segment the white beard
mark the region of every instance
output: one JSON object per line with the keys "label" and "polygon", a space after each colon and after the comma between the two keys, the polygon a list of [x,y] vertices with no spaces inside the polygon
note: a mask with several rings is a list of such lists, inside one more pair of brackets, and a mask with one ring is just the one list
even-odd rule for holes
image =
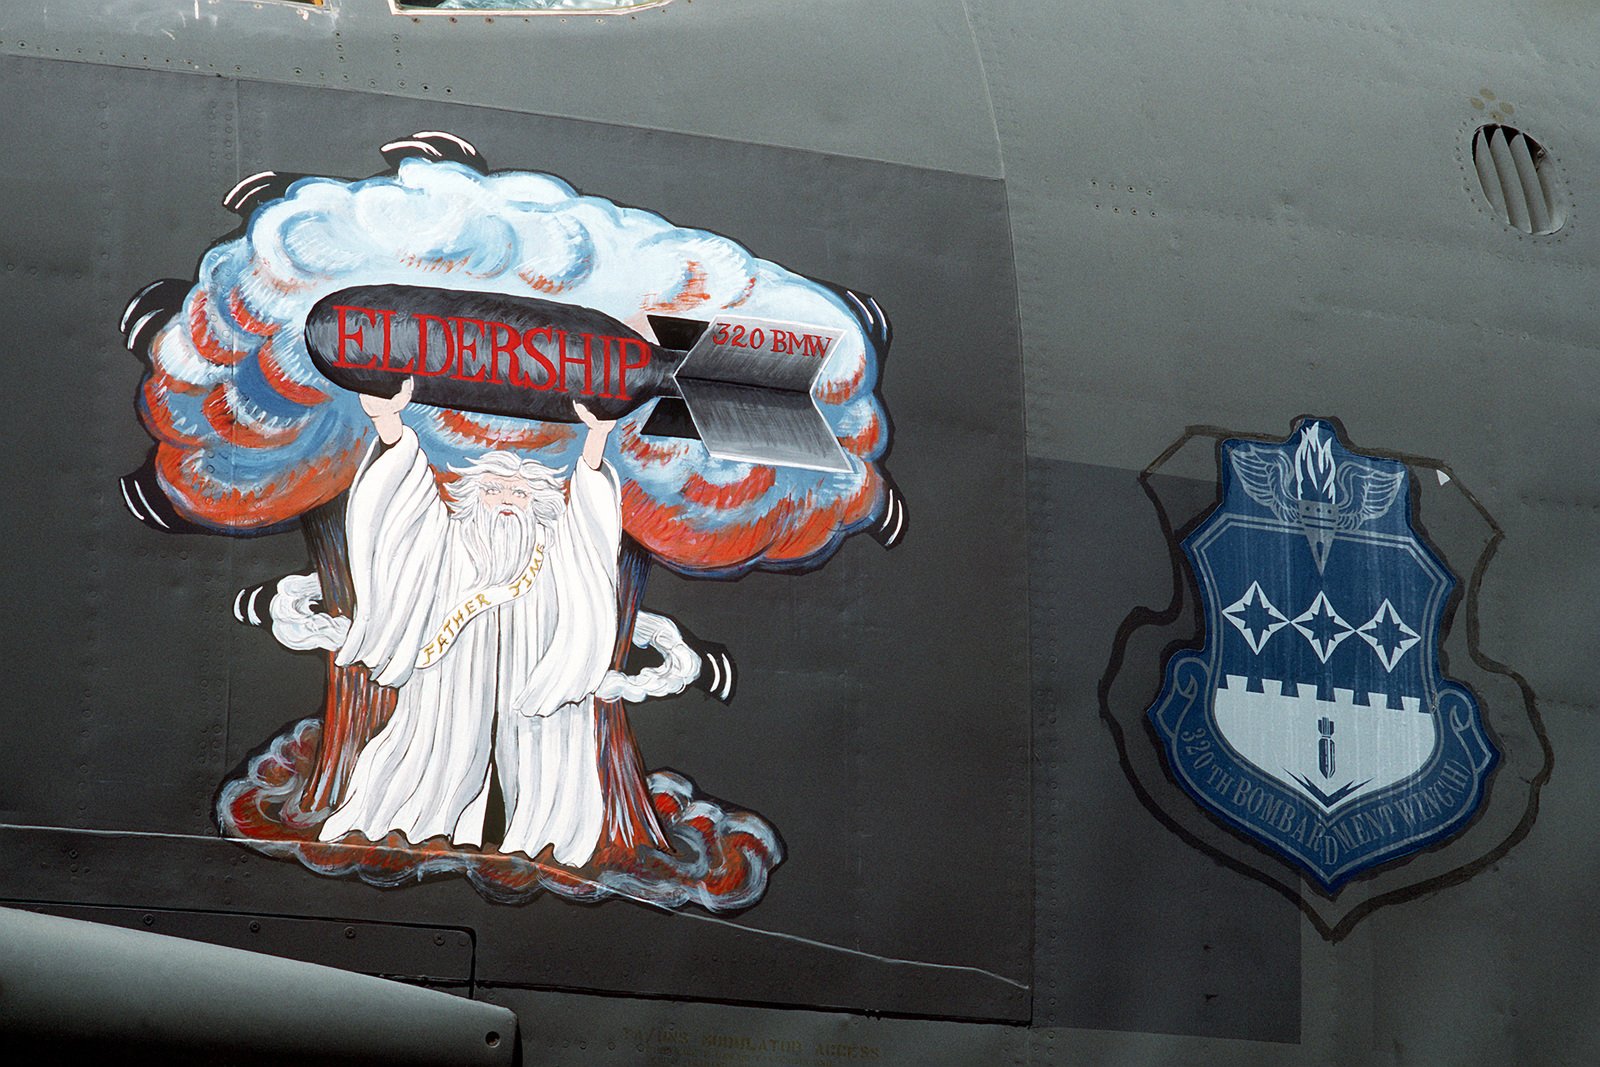
{"label": "white beard", "polygon": [[480,508],[469,517],[459,520],[466,525],[462,533],[463,541],[474,564],[479,584],[489,586],[505,584],[522,571],[530,560],[536,539],[537,526],[530,511],[526,509],[508,515]]}

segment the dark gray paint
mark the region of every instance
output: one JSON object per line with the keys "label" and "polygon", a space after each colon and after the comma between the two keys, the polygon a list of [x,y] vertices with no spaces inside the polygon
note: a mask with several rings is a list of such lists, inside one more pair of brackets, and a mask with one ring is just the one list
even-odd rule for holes
{"label": "dark gray paint", "polygon": [[[1300,1039],[1300,914],[1289,900],[1188,846],[1157,821],[1133,793],[1099,705],[1095,683],[1104,670],[1129,597],[1142,604],[1164,603],[1168,592],[1167,545],[1134,472],[1036,459],[1029,462],[1031,606],[1039,829],[1035,845],[1037,899],[1035,1025],[1190,1034],[1292,1043]],[[1130,735],[1128,745],[1155,748],[1142,732]],[[1141,673],[1158,678],[1159,657]]]}
{"label": "dark gray paint", "polygon": [[[64,337],[49,366],[55,384],[17,414],[16,439],[55,443],[74,490],[49,512],[10,513],[39,537],[17,582],[48,581],[67,616],[88,619],[87,642],[72,642],[92,674],[26,672],[27,707],[79,706],[80,718],[13,716],[12,751],[23,751],[19,781],[75,782],[72,792],[19,799],[8,823],[134,833],[85,836],[11,829],[12,849],[40,860],[0,877],[6,898],[146,906],[159,886],[162,906],[468,927],[477,933],[477,981],[960,1017],[1026,1020],[1029,1010],[1029,865],[1025,621],[1011,609],[1025,591],[1020,385],[1005,234],[1003,189],[993,181],[617,128],[307,89],[7,59],[7,81],[19,122],[55,137],[49,156],[77,172],[103,130],[60,117],[104,115],[109,130],[154,132],[156,140],[118,144],[117,177],[42,188],[44,213],[86,220],[129,211],[129,239],[105,239],[104,283],[89,293],[70,274],[96,267],[87,249],[51,247],[47,233],[8,233],[1,248],[24,272],[45,256],[62,257],[62,275],[21,298],[8,322],[14,346],[34,337]],[[665,914],[618,902],[588,908],[545,897],[521,909],[486,904],[460,878],[387,892],[327,878],[213,840],[209,806],[222,777],[290,720],[316,711],[320,659],[292,655],[229,621],[234,590],[302,565],[298,538],[171,537],[138,527],[123,509],[114,480],[144,455],[131,404],[139,369],[114,340],[121,301],[151,277],[190,275],[205,245],[233,226],[216,202],[240,174],[268,167],[358,176],[380,169],[377,144],[419,128],[445,128],[475,141],[496,166],[550,169],[585,190],[656,209],[675,221],[725,232],[796,271],[849,281],[889,307],[897,332],[883,387],[897,427],[890,467],[913,506],[914,538],[892,554],[856,537],[824,568],[806,576],[757,574],[737,583],[680,581],[658,568],[646,603],[735,648],[742,671],[738,704],[726,710],[695,692],[632,715],[648,766],[679,769],[706,791],[763,813],[780,829],[789,855],[760,907],[736,918]],[[63,434],[63,398],[89,398],[101,413],[86,436]],[[29,466],[11,466],[7,491],[20,496]],[[979,351],[984,391],[949,387],[973,381]],[[153,129],[140,116],[160,110],[174,123]]]}
{"label": "dark gray paint", "polygon": [[1020,1026],[868,1017],[801,1010],[775,1010],[736,1005],[559,994],[530,990],[491,989],[482,994],[487,1001],[513,1009],[521,1021],[526,1063],[550,1067],[631,1067],[643,1063],[671,1064],[677,1067],[855,1067],[860,1063],[915,1064],[924,1067],[1021,1067],[1027,1060],[1029,1029]]}
{"label": "dark gray paint", "polygon": [[216,945],[438,987],[470,990],[474,981],[475,946],[470,932],[460,929],[218,912],[187,911],[164,908],[103,907],[49,903],[18,906],[21,910],[189,939]]}
{"label": "dark gray paint", "polygon": [[[1094,865],[1127,834],[1151,851],[1152,885],[1198,862],[1178,841],[1144,837],[1126,793],[1083,801],[1038,734],[1040,797],[1127,810],[1107,843],[1057,833],[1065,814],[1042,810],[1033,845],[1040,870],[1036,1028],[1023,1052],[1036,1063],[1310,1064],[1589,1063],[1600,1034],[1592,997],[1600,937],[1587,915],[1600,867],[1594,832],[1599,581],[1594,463],[1597,307],[1590,294],[1599,257],[1588,215],[1600,153],[1592,112],[1597,26],[1585,5],[1468,0],[1445,7],[1366,0],[1168,0],[1155,4],[990,0],[832,5],[773,0],[684,0],[634,19],[394,19],[379,0],[338,0],[304,20],[291,4],[194,0],[55,0],[0,12],[0,53],[378,91],[402,115],[416,96],[800,148],[1006,179],[1005,272],[1019,281],[1030,451],[1039,459],[1133,474],[1193,421],[1278,433],[1302,410],[1339,414],[1362,444],[1440,457],[1471,483],[1508,534],[1482,588],[1482,647],[1529,677],[1558,759],[1532,833],[1502,861],[1464,884],[1373,914],[1336,946],[1300,925],[1300,1044],[1082,1027],[1137,1025],[1207,1032],[1192,981],[1165,988],[1129,975],[1191,974],[1194,926],[1164,942],[1165,888],[1127,928],[1072,933],[1113,947],[1049,955],[1050,933],[1099,922],[1051,903],[1072,893],[1139,910],[1147,871],[1118,895]],[[23,210],[7,212],[4,250],[31,249],[0,286],[0,318],[94,294],[82,339],[120,305],[128,282],[193,267],[193,201],[141,196],[174,180],[216,197],[236,161],[209,146],[257,143],[260,130],[225,129],[232,82],[215,83],[215,107],[166,97],[63,164],[70,174],[5,172]],[[172,743],[174,786],[143,797],[141,819],[174,828],[205,824],[194,787],[216,773],[207,732],[228,722],[196,654],[172,662],[188,689],[132,692],[211,709],[203,726],[105,722],[76,682],[97,677],[93,651],[68,654],[40,633],[15,646],[69,670],[7,670],[8,706],[83,764],[141,731]],[[145,842],[150,867],[109,874],[75,836],[31,835],[10,878],[77,895],[116,877],[119,892],[154,899],[189,882],[231,899],[279,894],[299,876],[217,845],[162,868],[182,843]],[[1516,103],[1516,121],[1553,150],[1574,211],[1555,240],[1521,238],[1491,218],[1464,167],[1481,87]],[[129,787],[76,770],[41,776],[29,752],[0,745],[0,808],[84,811]],[[71,536],[39,523],[7,524],[18,559],[61,541],[86,552],[127,533],[94,470],[67,461],[52,506],[93,508]],[[0,124],[20,153],[82,138],[65,120],[102,97],[70,94],[56,106],[10,107]],[[313,671],[287,676],[236,632],[226,653],[236,691],[270,686],[300,707],[314,705]],[[118,568],[159,607],[191,614],[216,598],[161,584],[178,557],[170,545],[133,551]],[[114,171],[131,139],[188,122],[206,130],[204,151],[145,173]],[[118,456],[139,441],[120,388],[89,397],[78,445]],[[990,1028],[836,1018],[839,1028],[893,1026],[923,1043],[897,1046],[898,1062],[921,1063]],[[761,767],[720,767],[725,796],[753,804],[783,827],[793,852],[797,809],[756,799]],[[854,283],[850,250],[780,214],[781,239],[823,246],[811,261]],[[83,263],[134,241],[158,268],[127,278]],[[277,724],[264,706],[225,739],[226,763]],[[451,907],[451,890],[431,884],[396,895],[383,908]],[[213,546],[183,562],[231,592],[227,552]],[[18,599],[50,597],[53,576],[17,566],[7,578]],[[693,724],[665,714],[650,730],[655,751],[693,738]],[[1088,707],[1093,675],[1048,679],[1066,707]],[[1266,891],[1218,869],[1222,913]],[[1267,899],[1226,941],[1248,946],[1277,915]],[[1035,587],[1033,646],[1062,642]],[[1139,597],[1109,588],[1076,615],[1125,610]],[[361,886],[324,888],[328,909],[371,902]],[[287,132],[254,164],[289,167],[295,139]],[[768,722],[774,740],[805,744],[807,723]],[[1235,959],[1220,989],[1250,989],[1252,963]],[[649,181],[692,188],[702,175],[657,168]],[[30,93],[69,80],[60,63],[43,64]],[[1120,1017],[1088,973],[1131,993]],[[53,399],[21,378],[7,383],[26,405]],[[888,199],[917,196],[921,172],[905,171]],[[547,1009],[594,1019],[577,1002],[551,993]],[[612,144],[645,134],[599,127],[586,135]],[[352,174],[369,168],[368,144],[352,139]],[[777,584],[765,594],[780,612],[798,604]],[[953,300],[949,277],[928,276],[928,292]],[[764,251],[760,218],[736,235]],[[111,632],[104,616],[84,623],[101,643]],[[627,175],[613,169],[594,188],[611,192]],[[249,574],[268,552],[295,553],[249,545]],[[231,223],[215,208],[207,239]],[[1008,1062],[982,1048],[964,1062]],[[1093,498],[1061,503],[1088,515]]]}

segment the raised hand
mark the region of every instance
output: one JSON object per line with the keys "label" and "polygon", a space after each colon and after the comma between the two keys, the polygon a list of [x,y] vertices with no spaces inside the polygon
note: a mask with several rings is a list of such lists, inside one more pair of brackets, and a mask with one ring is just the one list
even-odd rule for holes
{"label": "raised hand", "polygon": [[574,410],[580,420],[588,429],[584,444],[582,455],[582,461],[592,469],[600,469],[608,437],[618,420],[603,420],[598,418],[582,402],[574,402]]}
{"label": "raised hand", "polygon": [[574,402],[574,410],[581,422],[592,430],[598,430],[604,433],[609,433],[614,426],[617,420],[602,420],[592,413],[588,407],[580,402]]}
{"label": "raised hand", "polygon": [[359,398],[362,409],[371,419],[383,444],[387,446],[395,444],[400,438],[403,425],[399,414],[410,404],[414,389],[415,380],[408,377],[393,397],[385,398],[362,393]]}

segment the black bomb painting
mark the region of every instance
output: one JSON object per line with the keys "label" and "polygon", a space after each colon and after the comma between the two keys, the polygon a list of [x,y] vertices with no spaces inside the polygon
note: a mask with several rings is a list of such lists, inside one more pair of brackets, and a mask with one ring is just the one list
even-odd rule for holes
{"label": "black bomb painting", "polygon": [[579,192],[546,173],[490,170],[470,143],[435,131],[382,146],[387,171],[364,181],[266,172],[244,179],[223,201],[245,224],[204,253],[194,280],[158,280],[134,296],[121,323],[126,346],[147,363],[136,406],[155,447],[120,487],[127,508],[148,526],[174,534],[243,537],[299,533],[308,548],[307,568],[236,591],[231,611],[290,651],[325,661],[325,697],[222,782],[214,813],[222,836],[321,873],[391,887],[431,876],[465,876],[487,899],[515,904],[546,890],[582,902],[618,897],[664,907],[744,908],[758,902],[783,854],[779,832],[759,815],[700,793],[686,772],[647,769],[628,720],[628,706],[700,689],[725,702],[735,695],[732,653],[645,605],[653,565],[690,577],[732,581],[755,569],[803,572],[820,566],[856,532],[892,547],[905,533],[905,505],[884,467],[890,420],[876,390],[890,325],[871,297],[795,274],[724,237]]}

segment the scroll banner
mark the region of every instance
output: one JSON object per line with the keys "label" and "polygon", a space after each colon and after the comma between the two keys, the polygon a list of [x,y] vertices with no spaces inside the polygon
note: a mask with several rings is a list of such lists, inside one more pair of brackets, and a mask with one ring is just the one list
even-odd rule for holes
{"label": "scroll banner", "polygon": [[421,648],[414,669],[422,670],[440,662],[466,624],[480,613],[517,599],[531,590],[543,563],[543,544],[536,547],[532,560],[526,568],[509,584],[469,595],[448,615],[431,640]]}

